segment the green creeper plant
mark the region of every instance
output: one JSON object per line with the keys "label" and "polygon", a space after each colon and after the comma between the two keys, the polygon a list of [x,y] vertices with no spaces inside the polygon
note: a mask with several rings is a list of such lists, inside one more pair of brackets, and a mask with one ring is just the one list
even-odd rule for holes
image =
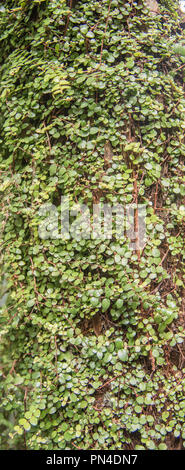
{"label": "green creeper plant", "polygon": [[[57,0],[13,1],[5,0],[0,10],[0,107],[1,274],[7,293],[6,303],[0,303],[1,344],[1,384],[0,449],[146,449],[182,448],[185,438],[184,411],[185,406],[184,351],[184,258],[185,154],[184,131],[185,126],[184,61],[182,52],[177,45],[184,42],[184,32],[176,1],[159,1],[159,9],[154,16],[143,0],[130,2],[120,0],[64,1]],[[128,235],[117,239],[114,219],[111,238],[60,238],[60,203],[63,196],[68,196],[70,209],[77,203],[88,207],[91,224],[93,203],[135,205],[137,219],[137,204],[146,206],[146,238],[143,248],[132,249]],[[56,236],[42,238],[39,234],[39,225],[48,214],[40,215],[40,207],[52,203],[58,218],[58,226],[50,224],[50,231]],[[74,227],[74,215],[70,213],[70,227]]]}

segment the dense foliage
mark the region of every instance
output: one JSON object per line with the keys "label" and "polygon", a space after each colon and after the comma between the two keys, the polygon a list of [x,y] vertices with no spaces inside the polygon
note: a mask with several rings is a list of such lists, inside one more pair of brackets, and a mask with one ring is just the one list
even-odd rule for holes
{"label": "dense foliage", "polygon": [[[176,43],[184,44],[183,24],[175,2],[160,1],[158,14],[153,15],[143,1],[104,0],[78,1],[44,0],[5,0],[0,8],[0,145],[1,239],[1,270],[8,294],[6,303],[1,309],[1,400],[0,436],[2,449],[156,449],[178,448],[185,441],[184,314],[184,218],[185,212],[184,139],[185,117],[184,74],[185,59],[173,48]],[[91,216],[93,203],[144,204],[146,208],[146,238],[144,248],[133,251],[128,237],[116,238],[114,222],[112,239],[39,237],[38,229],[41,219],[39,209],[47,201],[56,206],[59,214],[61,196],[69,196],[71,207],[78,203],[88,205]],[[106,144],[111,150],[112,161],[106,162]]]}

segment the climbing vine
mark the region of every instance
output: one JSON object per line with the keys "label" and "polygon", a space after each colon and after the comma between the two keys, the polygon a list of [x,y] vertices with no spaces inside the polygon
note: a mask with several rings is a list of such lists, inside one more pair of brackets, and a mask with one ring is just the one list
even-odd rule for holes
{"label": "climbing vine", "polygon": [[[184,42],[183,22],[175,1],[159,2],[157,11],[153,16],[144,1],[102,0],[98,1],[20,0],[5,0],[0,8],[0,147],[1,237],[1,271],[7,291],[6,303],[1,308],[1,397],[0,440],[2,449],[162,449],[182,447],[185,439],[184,411],[185,407],[184,292],[185,255],[184,242],[185,188],[184,161],[185,149],[184,134],[185,124],[184,55],[179,48]],[[111,238],[75,237],[60,237],[60,223],[61,199],[65,195],[69,200],[69,207],[80,204],[88,208],[91,224],[93,203],[127,206],[135,204],[135,224],[138,220],[137,205],[144,205],[146,210],[144,246],[133,249],[128,234],[117,239],[114,220]],[[51,203],[58,217],[59,226],[50,224],[46,237],[39,233],[39,225],[46,217],[47,208],[41,215],[40,208]],[[74,229],[74,217],[71,212],[70,223]]]}

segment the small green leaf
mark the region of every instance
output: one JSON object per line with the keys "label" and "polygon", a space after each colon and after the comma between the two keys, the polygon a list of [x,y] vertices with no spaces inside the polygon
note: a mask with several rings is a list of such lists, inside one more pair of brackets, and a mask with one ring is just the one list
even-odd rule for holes
{"label": "small green leaf", "polygon": [[30,299],[27,303],[27,307],[32,307],[35,303],[35,299]]}
{"label": "small green leaf", "polygon": [[102,304],[102,312],[105,312],[110,306],[110,300],[108,299],[103,299]]}
{"label": "small green leaf", "polygon": [[14,429],[19,435],[22,435],[23,433],[23,429],[19,426],[15,426]]}
{"label": "small green leaf", "polygon": [[26,419],[22,418],[24,419],[20,419],[19,422],[20,425],[24,427],[23,428],[27,431],[30,430],[30,426],[31,427],[29,423]]}
{"label": "small green leaf", "polygon": [[123,305],[123,300],[122,299],[118,299],[116,303],[116,307],[119,309],[121,309],[121,308]]}
{"label": "small green leaf", "polygon": [[94,307],[96,307],[99,303],[99,299],[95,297],[92,297],[90,300],[91,305]]}
{"label": "small green leaf", "polygon": [[34,416],[32,416],[29,421],[32,425],[36,426],[38,422],[37,418]]}
{"label": "small green leaf", "polygon": [[118,352],[118,356],[121,361],[126,362],[128,359],[128,350],[126,349],[122,349],[124,350],[119,350]]}

